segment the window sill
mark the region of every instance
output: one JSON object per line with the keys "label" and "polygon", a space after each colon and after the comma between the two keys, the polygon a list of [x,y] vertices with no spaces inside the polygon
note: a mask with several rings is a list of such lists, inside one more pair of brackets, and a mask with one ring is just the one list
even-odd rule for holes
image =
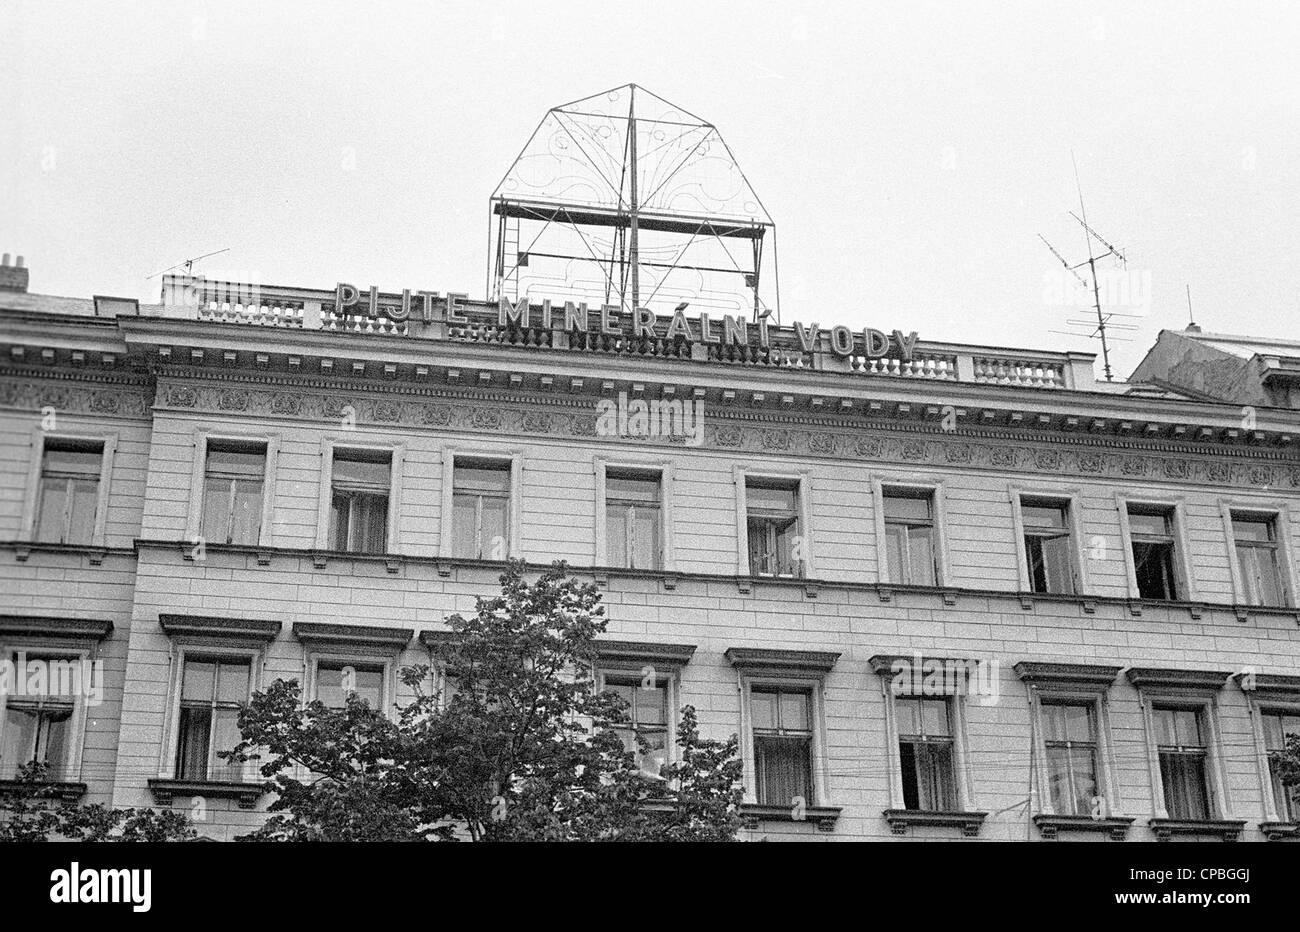
{"label": "window sill", "polygon": [[19,540],[0,543],[4,548],[14,550],[16,562],[26,562],[34,552],[76,555],[85,556],[91,566],[100,566],[108,555],[135,557],[135,547],[112,547],[102,544],[69,544],[41,541]]}
{"label": "window sill", "polygon": [[87,792],[87,784],[82,782],[60,781],[26,781],[7,779],[0,781],[0,795],[13,795],[29,792],[40,798],[54,798],[67,801],[74,801],[82,797]]}
{"label": "window sill", "polygon": [[964,836],[971,837],[977,836],[988,813],[984,812],[940,811],[899,809],[886,809],[883,814],[894,835],[904,835],[909,827],[921,826],[960,827]]}
{"label": "window sill", "polygon": [[802,811],[802,818],[798,818],[793,806],[772,806],[753,803],[743,803],[739,810],[745,828],[757,828],[760,822],[807,822],[815,824],[820,831],[832,831],[835,823],[842,811],[840,807],[817,806],[805,806]]}
{"label": "window sill", "polygon": [[1041,814],[1033,816],[1033,822],[1039,829],[1042,837],[1046,839],[1056,838],[1060,831],[1106,832],[1112,840],[1123,841],[1131,824],[1135,820],[1131,817],[1112,817],[1095,819],[1090,816]]}
{"label": "window sill", "polygon": [[148,785],[156,801],[162,805],[170,805],[175,797],[197,797],[230,798],[235,799],[241,809],[253,809],[264,792],[264,784],[233,781],[189,780],[165,778],[155,778],[148,781]]}
{"label": "window sill", "polygon": [[1300,822],[1263,822],[1259,827],[1266,839],[1270,841],[1291,838],[1300,838]]}
{"label": "window sill", "polygon": [[1225,841],[1236,841],[1245,825],[1245,820],[1220,820],[1216,819],[1198,820],[1163,818],[1151,818],[1148,823],[1158,840],[1168,840],[1175,835],[1196,836],[1219,836]]}

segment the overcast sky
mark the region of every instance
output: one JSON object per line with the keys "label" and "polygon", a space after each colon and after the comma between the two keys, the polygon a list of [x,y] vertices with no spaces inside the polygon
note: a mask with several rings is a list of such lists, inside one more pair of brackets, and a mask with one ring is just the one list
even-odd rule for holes
{"label": "overcast sky", "polygon": [[2,0],[0,15],[0,249],[27,257],[32,291],[66,295],[116,294],[157,300],[159,282],[146,277],[187,257],[230,246],[198,270],[270,283],[329,288],[337,281],[484,294],[487,197],[549,107],[632,81],[716,124],[779,227],[783,319],[918,330],[924,339],[1042,348],[1096,348],[1088,340],[1055,333],[1080,314],[1052,294],[1061,267],[1037,237],[1041,232],[1071,260],[1084,259],[1071,150],[1076,156],[1090,224],[1127,255],[1129,293],[1113,292],[1140,327],[1115,353],[1117,373],[1127,374],[1159,329],[1186,326],[1188,284],[1197,320],[1208,330],[1295,337],[1300,314],[1300,79],[1299,4],[1087,4],[749,3],[246,3],[188,2],[91,4]]}

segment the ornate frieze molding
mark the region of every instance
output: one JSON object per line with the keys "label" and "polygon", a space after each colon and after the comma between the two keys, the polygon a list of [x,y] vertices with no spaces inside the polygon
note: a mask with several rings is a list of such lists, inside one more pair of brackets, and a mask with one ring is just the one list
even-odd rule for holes
{"label": "ornate frieze molding", "polygon": [[39,412],[48,407],[58,412],[123,417],[147,417],[153,402],[153,387],[150,380],[121,376],[59,372],[41,372],[34,376],[24,377],[10,369],[0,379],[0,407]]}
{"label": "ornate frieze molding", "polygon": [[[1265,490],[1300,488],[1300,458],[1283,449],[1204,442],[1197,443],[1045,430],[1036,431],[962,424],[951,432],[929,421],[843,418],[789,411],[770,411],[713,404],[707,409],[703,448],[726,452],[1033,474],[1124,479],[1131,482],[1163,482]],[[62,411],[143,418],[153,405],[162,410],[260,418],[345,421],[374,426],[587,439],[598,444],[669,447],[685,445],[685,437],[608,437],[597,434],[596,398],[522,393],[499,390],[403,384],[380,387],[346,380],[290,379],[269,375],[167,373],[158,378],[156,396],[147,381],[103,376],[75,379],[20,378],[0,380],[0,406],[35,411],[50,406]]]}

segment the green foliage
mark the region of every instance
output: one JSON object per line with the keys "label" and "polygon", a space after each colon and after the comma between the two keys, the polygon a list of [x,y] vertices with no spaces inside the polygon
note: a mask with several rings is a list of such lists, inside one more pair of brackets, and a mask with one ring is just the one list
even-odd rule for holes
{"label": "green foliage", "polygon": [[107,842],[155,842],[188,840],[198,835],[185,816],[174,811],[143,808],[113,809],[97,803],[88,805],[57,802],[56,791],[47,780],[45,764],[33,763],[22,767],[17,776],[18,787],[0,798],[0,841],[42,842],[56,840]]}
{"label": "green foliage", "polygon": [[501,577],[501,595],[478,599],[475,615],[448,617],[448,633],[432,647],[433,663],[403,669],[401,679],[414,697],[389,717],[351,697],[345,709],[330,710],[318,702],[302,703],[297,683],[283,680],[256,694],[239,718],[244,741],[228,756],[235,760],[258,759],[276,797],[269,822],[246,838],[258,840],[733,840],[737,829],[741,769],[735,736],[723,743],[700,737],[693,708],[685,707],[677,736],[679,759],[658,776],[644,774],[610,728],[628,722],[626,703],[614,694],[595,691],[593,640],[606,629],[598,588],[569,576],[560,562],[532,583],[526,582],[524,564],[515,561]]}
{"label": "green foliage", "polygon": [[1300,785],[1300,733],[1288,733],[1285,737],[1286,742],[1284,748],[1270,752],[1270,756],[1283,785],[1292,790]]}

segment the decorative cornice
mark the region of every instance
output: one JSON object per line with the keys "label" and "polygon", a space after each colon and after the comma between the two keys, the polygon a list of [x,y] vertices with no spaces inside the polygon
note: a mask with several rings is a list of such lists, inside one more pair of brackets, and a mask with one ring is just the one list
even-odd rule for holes
{"label": "decorative cornice", "polygon": [[1112,685],[1122,668],[1118,666],[1103,666],[1082,664],[1025,661],[1015,664],[1014,669],[1020,680],[1036,685],[1063,686],[1088,686],[1104,689]]}
{"label": "decorative cornice", "polygon": [[736,668],[742,670],[776,670],[794,672],[810,672],[827,673],[833,668],[841,654],[837,652],[789,650],[758,648],[740,648],[732,647],[725,652],[726,659]]}
{"label": "decorative cornice", "polygon": [[0,408],[37,411],[50,407],[60,414],[87,414],[96,416],[141,418],[148,417],[153,398],[153,388],[146,382],[131,379],[75,373],[70,374],[42,373],[40,378],[0,378]]}
{"label": "decorative cornice", "polygon": [[184,635],[255,641],[273,641],[281,629],[280,621],[162,613],[159,617],[160,628],[169,636]]}
{"label": "decorative cornice", "polygon": [[[1300,459],[1291,450],[1227,444],[1211,439],[1195,443],[1047,429],[1041,431],[965,423],[948,432],[928,420],[865,416],[857,418],[711,404],[706,417],[703,447],[712,451],[787,456],[801,459],[866,461],[897,466],[984,470],[1005,474],[1117,479],[1132,482],[1278,490],[1300,489]],[[576,439],[612,447],[685,448],[684,439],[599,437],[594,397],[426,385],[170,367],[159,370],[156,399],[148,381],[113,375],[22,369],[25,378],[0,380],[0,406],[37,411],[47,406],[63,412],[111,417],[147,417],[151,406],[168,411],[340,423],[349,417],[369,426]]]}
{"label": "decorative cornice", "polygon": [[1173,688],[1209,692],[1216,692],[1224,687],[1232,674],[1227,671],[1209,671],[1132,667],[1127,669],[1126,676],[1131,684],[1140,689],[1150,687],[1161,689]]}
{"label": "decorative cornice", "polygon": [[655,665],[667,667],[683,666],[689,662],[696,649],[696,645],[671,644],[598,639],[593,645],[597,657],[604,663],[622,663]]}
{"label": "decorative cornice", "polygon": [[1238,673],[1234,675],[1243,691],[1258,695],[1266,695],[1272,697],[1284,696],[1292,700],[1300,698],[1300,676],[1295,675],[1248,673]]}
{"label": "decorative cornice", "polygon": [[[703,447],[714,451],[788,456],[809,459],[867,461],[898,465],[987,470],[998,472],[1237,487],[1300,488],[1300,460],[1279,450],[1116,437],[965,426],[948,433],[929,423],[843,418],[738,409],[712,404],[706,418]],[[304,391],[300,381],[277,392],[274,376],[255,383],[224,379],[221,386],[206,386],[189,377],[160,381],[157,404],[162,409],[243,416],[341,422],[350,415],[359,424],[504,435],[573,438],[611,447],[687,448],[683,439],[599,437],[594,398],[567,396],[548,397],[510,392],[403,385],[386,388],[320,381],[328,390]]]}
{"label": "decorative cornice", "polygon": [[889,655],[877,654],[868,659],[868,663],[874,673],[882,675],[895,673],[897,666],[901,664],[903,670],[919,672],[927,668],[942,670],[950,668],[964,673],[973,661],[967,659],[914,655]]}
{"label": "decorative cornice", "polygon": [[382,646],[400,649],[410,643],[415,629],[334,623],[300,622],[293,623],[292,633],[298,640],[308,644],[332,644],[362,646]]}
{"label": "decorative cornice", "polygon": [[114,628],[112,622],[106,619],[85,619],[61,617],[50,617],[0,614],[0,636],[25,636],[66,639],[80,639],[102,641],[110,635]]}

